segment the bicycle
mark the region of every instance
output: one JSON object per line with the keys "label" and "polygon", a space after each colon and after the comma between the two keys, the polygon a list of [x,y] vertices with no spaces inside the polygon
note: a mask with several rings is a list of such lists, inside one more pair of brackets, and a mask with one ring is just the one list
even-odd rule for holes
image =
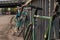
{"label": "bicycle", "polygon": [[[12,30],[14,32],[13,35],[15,35],[16,34],[17,36],[20,35],[18,33],[21,33],[22,34],[24,28],[23,25],[25,24],[23,23],[26,19],[29,20],[27,19],[27,12],[24,12],[22,11],[23,13],[22,14],[19,14],[19,11],[17,15],[12,17],[10,21],[10,25],[11,25],[10,30]],[[14,29],[15,29],[15,31],[17,30],[18,32],[14,32]],[[21,27],[22,29],[21,32],[20,31]],[[13,21],[15,22],[13,23]],[[18,26],[16,27],[16,26]],[[18,17],[18,18],[17,18]],[[13,24],[12,23],[13,23]],[[17,29],[18,29],[18,30]],[[17,34],[16,33],[17,33]],[[18,35],[17,34],[18,34]]]}
{"label": "bicycle", "polygon": [[[42,16],[37,15],[37,11],[40,10],[42,10],[42,8],[37,7],[33,6],[29,6],[27,7],[31,7],[35,9],[36,9],[35,12],[35,13],[32,18],[33,18],[30,24],[28,25],[32,24],[33,28],[32,27],[33,31],[33,35],[32,33],[33,37],[33,40],[35,40],[35,36],[36,38],[34,31],[35,33],[34,25],[35,23],[33,22],[37,22],[35,20],[36,18],[45,19],[49,19],[50,21],[49,28],[48,26],[46,31],[45,29],[45,34],[43,35],[46,35],[46,38],[43,39],[48,40],[50,40],[50,32],[52,23],[54,21],[53,18],[52,17]],[[27,32],[26,31],[26,33],[27,33]],[[19,35],[20,37],[20,34]],[[26,38],[26,35],[25,36]],[[52,20],[53,20],[53,21],[52,21]]]}

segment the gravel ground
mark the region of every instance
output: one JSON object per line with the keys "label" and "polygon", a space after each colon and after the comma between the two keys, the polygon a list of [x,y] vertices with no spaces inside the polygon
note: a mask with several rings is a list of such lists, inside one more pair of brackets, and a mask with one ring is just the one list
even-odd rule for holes
{"label": "gravel ground", "polygon": [[0,16],[0,40],[23,40],[23,37],[19,37],[13,36],[9,34],[5,33],[7,32],[7,29],[9,29],[9,22],[11,18],[13,15],[6,15],[4,16]]}

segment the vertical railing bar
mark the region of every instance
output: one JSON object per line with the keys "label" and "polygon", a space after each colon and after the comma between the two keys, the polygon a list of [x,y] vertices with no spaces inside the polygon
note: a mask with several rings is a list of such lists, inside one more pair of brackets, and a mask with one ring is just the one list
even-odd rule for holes
{"label": "vertical railing bar", "polygon": [[[56,1],[55,3],[56,0],[54,0],[54,9],[55,11],[56,3],[55,5]],[[55,29],[54,27],[54,38],[56,38]]]}
{"label": "vertical railing bar", "polygon": [[51,5],[50,4],[51,0],[49,0],[49,17],[50,15],[50,9]]}
{"label": "vertical railing bar", "polygon": [[[45,1],[45,17],[46,15],[46,0]],[[46,18],[45,20],[45,31],[46,29]]]}
{"label": "vertical railing bar", "polygon": [[[51,22],[51,18],[50,20],[49,24],[50,22],[49,28],[50,26],[49,30],[48,35],[48,40],[50,40],[50,34]],[[49,0],[49,17],[50,15],[50,6],[51,8],[50,4],[51,0]]]}
{"label": "vertical railing bar", "polygon": [[[42,1],[42,9],[43,7],[43,0]],[[43,25],[43,18],[42,20],[42,27]],[[43,15],[43,10],[42,12],[42,17]],[[44,34],[43,35],[44,37]]]}
{"label": "vertical railing bar", "polygon": [[33,35],[32,33],[33,39],[34,40],[35,40],[35,35],[34,31],[35,33],[34,24],[34,16],[32,22],[33,20],[33,33],[32,31]]}
{"label": "vertical railing bar", "polygon": [[[43,0],[42,1],[42,9],[43,7]],[[42,12],[42,17],[43,15],[43,10]],[[42,24],[43,26],[43,22],[42,20]]]}
{"label": "vertical railing bar", "polygon": [[48,36],[48,40],[51,40],[51,36],[50,38],[51,34],[51,27],[52,17],[49,21],[49,27]]}

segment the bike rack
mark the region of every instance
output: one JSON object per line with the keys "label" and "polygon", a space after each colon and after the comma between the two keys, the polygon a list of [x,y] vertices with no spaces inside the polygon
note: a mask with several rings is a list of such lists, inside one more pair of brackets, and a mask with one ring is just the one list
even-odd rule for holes
{"label": "bike rack", "polygon": [[[52,17],[44,16],[34,15],[34,17],[41,19],[48,19],[49,20],[49,24],[47,29],[45,33],[46,37],[48,36],[48,40],[50,40],[50,35],[51,27]],[[34,37],[33,35],[34,39],[32,40],[35,40],[35,36],[36,37],[34,33],[34,29],[33,32]],[[48,34],[48,35],[47,36],[47,34]],[[46,40],[46,39],[45,38],[45,40]]]}
{"label": "bike rack", "polygon": [[[46,37],[44,38],[44,40],[50,40],[50,32],[51,32],[51,27],[52,27],[52,17],[48,17],[48,16],[39,16],[39,15],[34,15],[32,20],[33,21],[32,23],[33,23],[33,25],[32,25],[33,27],[32,27],[32,37],[33,37],[33,40],[36,40],[35,27],[34,27],[35,22],[34,22],[34,18],[45,19],[49,20],[49,24],[47,28],[47,30],[45,30],[45,33],[44,36],[46,35]],[[28,29],[26,33],[28,32]],[[26,37],[26,36],[25,37]],[[47,38],[47,39],[46,39]]]}

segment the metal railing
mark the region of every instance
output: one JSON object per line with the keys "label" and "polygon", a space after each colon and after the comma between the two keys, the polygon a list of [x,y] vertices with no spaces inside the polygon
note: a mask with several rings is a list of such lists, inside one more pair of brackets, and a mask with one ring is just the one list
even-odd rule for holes
{"label": "metal railing", "polygon": [[[24,40],[28,40],[30,35],[32,38],[32,40],[36,40],[35,28],[34,25],[35,24],[34,21],[35,16],[37,18],[44,19],[48,19],[49,20],[49,24],[47,28],[47,30],[45,30],[45,32],[44,36],[45,36],[44,40],[50,40],[50,36],[51,28],[52,17],[44,16],[34,15],[33,20],[32,18],[33,22],[33,26],[32,24],[33,27],[30,27],[30,25],[27,29]],[[31,32],[31,36],[30,34]],[[29,39],[31,40],[31,38]]]}
{"label": "metal railing", "polygon": [[[50,40],[50,32],[51,32],[51,22],[52,22],[52,17],[48,17],[48,16],[39,16],[39,15],[34,15],[34,17],[36,17],[36,18],[40,18],[40,19],[48,19],[49,20],[49,24],[47,28],[47,30],[45,30],[45,33],[44,36],[45,36],[44,40]],[[46,39],[46,38],[48,38]],[[35,38],[35,37],[34,38]],[[35,39],[34,40],[35,40]]]}

